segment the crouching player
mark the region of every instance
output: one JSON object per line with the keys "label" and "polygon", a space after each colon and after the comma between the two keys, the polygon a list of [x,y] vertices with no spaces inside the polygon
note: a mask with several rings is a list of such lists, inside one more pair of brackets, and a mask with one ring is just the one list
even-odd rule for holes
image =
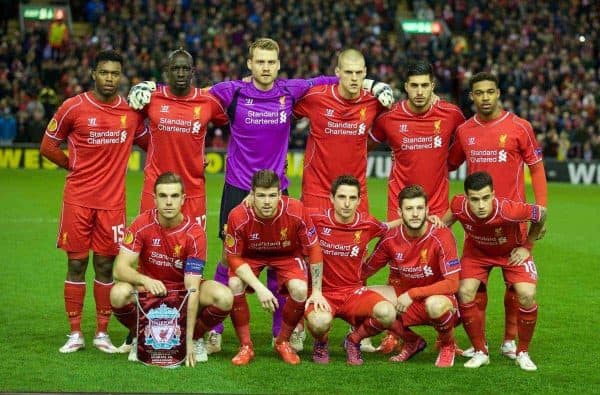
{"label": "crouching player", "polygon": [[[169,171],[158,176],[154,186],[154,196],[156,208],[140,214],[132,223],[127,232],[115,262],[114,276],[118,281],[111,291],[111,301],[115,317],[133,333],[137,333],[137,309],[132,291],[136,289],[149,292],[156,296],[165,296],[169,290],[188,289],[198,290],[190,293],[187,310],[186,365],[194,367],[196,362],[205,362],[207,358],[202,336],[215,325],[223,321],[231,310],[233,298],[230,290],[217,282],[203,279],[203,272],[206,259],[206,236],[202,225],[180,212],[185,198],[183,184],[179,176]],[[130,360],[136,360],[137,342],[134,340],[130,354]],[[138,269],[134,269],[135,263],[139,260]]]}
{"label": "crouching player", "polygon": [[372,254],[362,266],[362,276],[365,280],[389,262],[390,268],[390,285],[368,287],[379,292],[395,304],[399,316],[389,330],[404,341],[400,353],[390,358],[391,362],[404,362],[425,348],[427,344],[423,338],[412,331],[410,327],[420,325],[431,325],[436,329],[440,343],[440,351],[435,363],[437,367],[453,367],[455,354],[454,327],[457,321],[457,302],[454,294],[458,291],[460,266],[454,237],[449,229],[437,227],[427,221],[428,212],[426,195],[421,186],[411,185],[402,189],[399,195],[399,214],[403,225],[387,232],[378,243]]}
{"label": "crouching player", "polygon": [[376,335],[392,325],[396,316],[394,305],[378,293],[368,289],[363,284],[360,274],[361,263],[367,252],[369,242],[374,238],[382,236],[388,230],[388,226],[365,213],[356,212],[361,200],[360,195],[361,184],[357,178],[347,175],[338,177],[333,181],[330,192],[330,199],[333,205],[332,209],[310,211],[311,218],[316,228],[323,255],[323,267],[322,292],[331,307],[331,311],[318,310],[309,305],[305,313],[310,331],[315,339],[313,350],[313,362],[325,364],[329,362],[327,335],[334,317],[339,317],[350,323],[355,328],[346,338],[344,343],[347,353],[347,363],[351,365],[363,365],[360,347],[361,340]]}
{"label": "crouching player", "polygon": [[[529,356],[528,347],[532,338],[537,319],[537,304],[535,300],[537,277],[536,266],[530,253],[533,243],[538,237],[543,228],[547,210],[542,206],[495,198],[492,177],[486,172],[474,172],[466,178],[464,184],[465,195],[454,196],[450,210],[443,219],[449,225],[457,220],[461,222],[466,235],[461,263],[460,286],[459,294],[461,315],[464,327],[472,343],[475,352],[473,357],[463,365],[468,368],[476,368],[490,363],[485,337],[484,313],[479,309],[475,300],[476,293],[481,283],[486,284],[490,270],[494,267],[500,267],[508,287],[512,286],[517,293],[519,305],[517,325],[518,341],[515,361],[520,368],[527,371],[534,371],[538,369]],[[528,235],[526,222],[532,222]]]}
{"label": "crouching player", "polygon": [[[231,362],[236,365],[247,365],[255,356],[249,328],[250,314],[245,292],[248,285],[255,291],[262,307],[273,312],[278,306],[278,300],[268,288],[259,281],[257,277],[265,266],[274,268],[281,293],[288,295],[283,308],[283,322],[275,343],[275,348],[287,364],[298,364],[300,359],[289,343],[292,332],[303,316],[305,306],[314,303],[317,310],[329,310],[329,306],[321,293],[322,263],[322,254],[317,239],[315,228],[303,205],[297,200],[282,195],[279,177],[272,170],[260,170],[253,175],[249,205],[242,203],[234,208],[229,215],[225,240],[225,247],[230,268],[229,275],[229,284],[234,296],[233,308],[231,318],[240,343],[240,350]],[[312,295],[307,299],[307,271],[302,255],[302,250],[307,251],[312,277]]]}

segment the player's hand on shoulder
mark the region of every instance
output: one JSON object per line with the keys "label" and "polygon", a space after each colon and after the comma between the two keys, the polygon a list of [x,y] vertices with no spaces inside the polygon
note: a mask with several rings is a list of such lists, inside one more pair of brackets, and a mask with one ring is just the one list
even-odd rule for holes
{"label": "player's hand on shoulder", "polygon": [[435,215],[429,215],[427,218],[428,222],[432,223],[434,227],[438,228],[442,228],[446,227],[446,225],[442,219],[439,216]]}
{"label": "player's hand on shoulder", "polygon": [[371,93],[376,97],[382,106],[389,108],[394,104],[394,98],[393,91],[390,85],[386,83],[380,81],[376,81],[371,79],[364,79],[362,87]]}
{"label": "player's hand on shoulder", "polygon": [[526,248],[521,246],[513,249],[510,254],[508,262],[510,265],[517,266],[522,265],[530,255],[530,251]]}
{"label": "player's hand on shoulder", "polygon": [[167,290],[164,284],[159,280],[153,279],[147,276],[144,276],[144,280],[143,280],[142,284],[146,290],[155,296],[166,296],[167,292]]}
{"label": "player's hand on shoulder", "polygon": [[131,88],[127,97],[127,100],[130,107],[136,110],[140,110],[150,103],[151,97],[151,93],[156,90],[156,85],[154,81],[144,81],[135,85]]}

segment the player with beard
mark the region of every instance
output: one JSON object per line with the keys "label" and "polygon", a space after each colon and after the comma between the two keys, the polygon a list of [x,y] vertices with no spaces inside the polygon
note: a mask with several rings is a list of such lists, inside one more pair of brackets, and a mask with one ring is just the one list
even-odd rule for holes
{"label": "player with beard", "polygon": [[416,184],[403,188],[398,197],[399,214],[403,223],[400,227],[392,230],[382,237],[369,258],[363,264],[362,275],[365,280],[388,263],[394,279],[390,285],[368,287],[383,295],[395,304],[399,316],[389,330],[404,341],[400,353],[390,358],[391,362],[404,362],[425,348],[427,344],[423,338],[412,331],[409,327],[421,325],[432,325],[437,332],[440,343],[440,350],[435,363],[437,367],[453,367],[455,352],[454,327],[458,319],[456,298],[454,294],[458,291],[460,266],[454,237],[448,228],[435,226],[428,222],[427,196],[422,188]]}
{"label": "player with beard", "polygon": [[[97,326],[93,344],[103,352],[112,353],[117,352],[106,332],[111,314],[110,293],[113,283],[112,271],[114,259],[125,228],[125,177],[130,153],[135,138],[141,138],[145,130],[142,117],[130,108],[118,92],[123,70],[123,57],[114,51],[100,51],[94,60],[92,71],[93,89],[65,100],[48,124],[39,150],[42,155],[68,172],[66,179],[59,228],[57,246],[65,251],[68,258],[66,279],[64,283],[64,295],[65,307],[71,330],[66,343],[58,350],[62,353],[71,353],[84,348],[85,343],[81,328],[81,321],[86,288],[85,278],[89,257],[89,250],[94,251],[92,260],[95,273],[94,286]],[[61,150],[60,145],[65,139],[68,143],[68,156]]]}

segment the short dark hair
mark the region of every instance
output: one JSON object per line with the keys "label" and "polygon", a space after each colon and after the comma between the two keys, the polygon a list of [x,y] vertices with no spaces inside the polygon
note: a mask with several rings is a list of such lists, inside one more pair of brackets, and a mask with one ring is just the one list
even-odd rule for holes
{"label": "short dark hair", "polygon": [[360,183],[357,178],[351,175],[341,175],[336,178],[332,183],[330,191],[332,196],[335,196],[339,187],[343,185],[353,186],[357,188],[358,192],[358,196],[360,197],[360,193],[361,189]]}
{"label": "short dark hair", "polygon": [[421,197],[425,198],[425,202],[427,205],[428,199],[427,195],[424,190],[420,185],[415,184],[404,187],[401,191],[398,196],[398,200],[399,206],[401,209],[403,200],[416,198]]}
{"label": "short dark hair", "polygon": [[178,56],[184,56],[188,58],[191,64],[192,62],[193,64],[193,58],[191,54],[187,51],[181,47],[177,49],[170,52],[167,58],[168,63],[172,62],[175,57]]}
{"label": "short dark hair", "polygon": [[415,60],[409,62],[407,66],[406,77],[406,82],[411,76],[428,75],[433,81],[433,69],[430,63],[423,60]]}
{"label": "short dark hair", "polygon": [[181,177],[175,173],[171,172],[166,172],[161,174],[160,174],[155,181],[154,186],[154,191],[156,194],[157,187],[158,185],[165,184],[180,184],[181,186],[182,193],[184,193],[184,186]]}
{"label": "short dark hair", "polygon": [[252,190],[254,191],[258,188],[270,188],[275,187],[280,188],[280,181],[278,175],[273,171],[269,169],[263,169],[265,170],[260,170],[255,173],[252,178]]}
{"label": "short dark hair", "polygon": [[484,171],[475,172],[466,177],[464,184],[464,191],[466,194],[468,190],[479,191],[488,186],[493,190],[493,180],[490,174]]}
{"label": "short dark hair", "polygon": [[116,51],[112,50],[103,50],[98,53],[95,57],[92,65],[92,69],[95,70],[101,62],[111,61],[120,63],[121,67],[125,63],[122,55]]}
{"label": "short dark hair", "polygon": [[499,85],[499,81],[497,76],[496,75],[489,72],[479,72],[471,77],[469,81],[469,86],[470,90],[472,90],[475,83],[483,81],[489,81],[494,82],[495,86],[498,87]]}

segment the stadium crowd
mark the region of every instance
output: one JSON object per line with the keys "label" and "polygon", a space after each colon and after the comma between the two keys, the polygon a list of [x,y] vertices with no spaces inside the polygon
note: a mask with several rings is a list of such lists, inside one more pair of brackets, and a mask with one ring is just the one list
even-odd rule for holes
{"label": "stadium crowd", "polygon": [[[332,54],[345,47],[357,47],[366,55],[369,76],[390,83],[401,96],[402,78],[399,72],[409,59],[425,58],[433,63],[438,83],[437,93],[460,106],[467,117],[473,114],[468,94],[468,78],[478,71],[491,70],[499,76],[504,107],[531,121],[546,157],[594,159],[600,159],[600,118],[598,114],[600,71],[600,5],[590,0],[559,2],[505,0],[493,2],[471,0],[419,1],[409,2],[408,7],[417,17],[441,20],[451,33],[416,38],[403,35],[396,18],[396,2],[381,0],[362,2],[307,1],[301,2],[154,0],[138,0],[125,3],[109,0],[71,1],[74,22],[89,22],[92,34],[82,37],[71,35],[58,50],[49,46],[47,26],[31,24],[25,31],[8,31],[6,15],[17,17],[16,5],[7,5],[0,30],[0,145],[15,142],[40,142],[48,119],[62,100],[91,87],[89,64],[99,50],[113,48],[122,52],[127,60],[125,90],[132,84],[146,79],[163,80],[161,73],[166,52],[178,43],[196,58],[197,84],[203,86],[246,76],[246,45],[258,36],[274,37],[281,45],[281,77],[306,77],[333,73]],[[227,130],[215,129],[209,132],[208,144],[223,147],[227,138]],[[299,125],[292,130],[291,147],[302,148],[306,137],[305,126]]]}

